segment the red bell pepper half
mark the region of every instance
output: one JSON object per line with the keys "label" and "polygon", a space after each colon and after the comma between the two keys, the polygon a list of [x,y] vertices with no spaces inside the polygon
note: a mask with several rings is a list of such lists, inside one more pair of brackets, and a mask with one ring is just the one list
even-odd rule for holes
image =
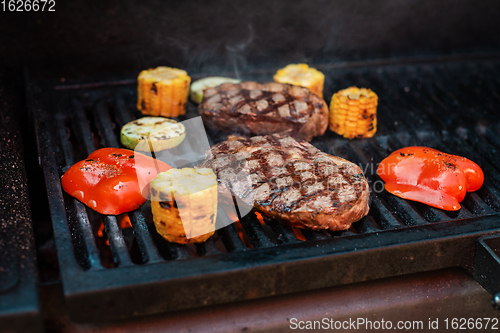
{"label": "red bell pepper half", "polygon": [[172,169],[169,165],[163,162],[127,149],[111,148],[103,148],[93,152],[88,158],[75,164],[68,169],[62,177],[62,186],[67,193],[81,201],[89,207],[102,214],[116,215],[136,209],[145,202],[149,192],[149,182],[159,173]]}
{"label": "red bell pepper half", "polygon": [[400,149],[391,154],[380,163],[377,169],[377,173],[385,182],[385,190],[399,197],[423,203],[438,208],[450,211],[460,210],[460,203],[468,192],[476,191],[482,186],[484,179],[483,171],[476,163],[466,158],[454,155],[447,154],[431,148],[414,146]]}

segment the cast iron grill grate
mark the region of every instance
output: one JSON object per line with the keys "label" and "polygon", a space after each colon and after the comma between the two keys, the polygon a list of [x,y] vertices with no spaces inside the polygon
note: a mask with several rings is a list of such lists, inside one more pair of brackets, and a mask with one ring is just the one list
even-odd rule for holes
{"label": "cast iron grill grate", "polygon": [[[33,108],[40,160],[45,175],[64,289],[72,315],[79,319],[106,319],[140,315],[307,290],[389,276],[454,266],[471,269],[475,238],[498,231],[500,204],[500,166],[497,151],[500,147],[499,81],[500,61],[487,61],[349,68],[318,66],[326,75],[325,96],[351,85],[369,87],[379,95],[378,132],[374,138],[348,141],[330,132],[313,140],[313,144],[325,152],[343,157],[361,165],[372,189],[370,214],[347,230],[338,232],[296,231],[267,218],[262,225],[254,213],[223,229],[205,243],[186,246],[168,243],[155,232],[148,203],[136,211],[118,216],[101,216],[61,190],[60,177],[68,167],[100,147],[119,147],[119,132],[122,125],[140,116],[135,109],[135,80],[85,85],[61,86],[45,83],[36,88]],[[467,195],[459,212],[447,212],[418,203],[402,200],[380,189],[381,183],[376,173],[376,164],[394,150],[409,145],[424,145],[473,159],[484,169],[486,182],[479,191]],[[224,140],[226,134],[207,129],[211,145]],[[270,80],[272,73],[248,73],[245,79]],[[190,104],[185,119],[197,116],[196,107]]]}

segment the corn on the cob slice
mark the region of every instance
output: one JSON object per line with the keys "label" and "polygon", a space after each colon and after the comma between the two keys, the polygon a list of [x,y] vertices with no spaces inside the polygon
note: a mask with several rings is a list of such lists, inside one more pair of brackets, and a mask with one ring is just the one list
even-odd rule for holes
{"label": "corn on the cob slice", "polygon": [[157,151],[168,149],[178,146],[184,139],[186,135],[186,130],[184,125],[171,119],[160,117],[144,117],[128,123],[122,126],[120,138],[122,144],[128,148],[148,152],[152,150]]}
{"label": "corn on the cob slice", "polygon": [[283,68],[277,71],[277,72],[274,76],[274,82],[285,83],[306,87],[312,92],[317,95],[321,98],[323,98],[323,90],[325,75],[316,69],[310,67],[306,64],[290,64]]}
{"label": "corn on the cob slice", "polygon": [[151,204],[154,224],[158,233],[170,242],[185,244],[205,241],[214,233],[217,214],[217,179],[211,168],[184,168],[182,169],[171,169],[160,174],[150,182]]}
{"label": "corn on the cob slice", "polygon": [[186,71],[180,69],[167,67],[156,67],[158,68],[141,71],[138,77],[138,96],[137,107],[144,115],[171,117],[175,117],[185,114],[190,82],[191,80]]}
{"label": "corn on the cob slice", "polygon": [[378,97],[371,89],[353,87],[349,87],[334,94],[331,101],[330,108],[330,129],[338,134],[350,139],[357,138],[368,138],[373,136],[377,129],[377,116],[376,112],[378,101]]}

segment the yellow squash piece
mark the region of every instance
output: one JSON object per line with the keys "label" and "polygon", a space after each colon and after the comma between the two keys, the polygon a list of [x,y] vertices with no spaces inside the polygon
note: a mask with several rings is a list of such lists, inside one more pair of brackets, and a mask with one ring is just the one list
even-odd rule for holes
{"label": "yellow squash piece", "polygon": [[151,204],[154,224],[158,233],[170,242],[183,244],[204,242],[214,234],[217,214],[217,179],[211,168],[184,168],[180,169],[171,169],[160,174],[150,182]]}
{"label": "yellow squash piece", "polygon": [[351,87],[333,94],[330,106],[330,129],[338,134],[350,139],[357,138],[369,138],[373,136],[377,130],[377,114],[378,96],[372,90],[364,88]]}
{"label": "yellow squash piece", "polygon": [[325,77],[323,73],[322,73],[316,69],[310,67],[306,64],[289,64],[285,68],[278,70],[274,77],[274,81],[280,83],[286,83],[294,85],[302,86],[308,88],[311,92],[315,94],[321,98],[323,98],[323,93],[324,81]]}
{"label": "yellow squash piece", "polygon": [[167,67],[156,67],[158,68],[141,71],[138,77],[138,95],[137,108],[145,115],[169,117],[176,117],[180,115],[184,115],[186,111],[186,106],[191,78],[188,76],[186,71],[180,69]]}

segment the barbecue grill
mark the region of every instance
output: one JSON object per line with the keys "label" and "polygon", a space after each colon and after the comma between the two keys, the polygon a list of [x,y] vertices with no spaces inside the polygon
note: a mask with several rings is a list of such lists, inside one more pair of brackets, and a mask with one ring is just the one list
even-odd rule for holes
{"label": "barbecue grill", "polygon": [[[64,192],[59,179],[67,168],[100,147],[119,147],[120,126],[140,116],[135,108],[137,83],[131,56],[110,70],[76,79],[52,79],[59,68],[34,69],[30,67],[24,70],[26,125],[21,126],[24,146],[17,126],[3,119],[2,129],[9,130],[2,151],[3,165],[15,167],[5,175],[5,200],[15,211],[3,215],[0,226],[0,248],[5,255],[0,260],[0,326],[16,331],[55,330],[159,330],[166,325],[174,331],[184,329],[203,330],[205,322],[225,330],[286,330],[294,307],[303,317],[318,320],[324,316],[342,319],[359,316],[428,320],[428,316],[500,317],[493,305],[500,305],[499,271],[500,225],[500,114],[496,108],[500,101],[500,55],[486,37],[469,44],[450,37],[445,30],[435,37],[450,43],[445,48],[417,46],[413,49],[400,39],[391,44],[390,55],[384,54],[382,36],[372,53],[354,40],[347,44],[351,50],[360,50],[354,58],[342,53],[336,61],[327,61],[329,43],[319,56],[312,44],[304,45],[305,58],[326,75],[324,95],[327,102],[334,92],[353,85],[372,88],[379,96],[377,135],[370,139],[347,140],[329,131],[310,142],[322,151],[348,159],[364,169],[371,189],[370,214],[344,232],[304,231],[299,232],[266,217],[262,224],[253,212],[219,231],[205,243],[187,246],[169,243],[156,233],[148,202],[138,210],[119,216],[101,216]],[[396,197],[382,190],[376,171],[377,163],[396,149],[411,145],[422,145],[470,158],[483,168],[486,182],[480,190],[466,195],[459,212],[448,212]],[[289,39],[275,49],[276,59],[258,49],[255,58],[242,58],[243,51],[252,53],[252,42],[263,28],[238,25],[237,31],[246,36],[243,44],[229,43],[225,51],[229,65],[223,65],[210,54],[205,62],[201,54],[211,48],[203,44],[189,61],[173,55],[169,65],[185,64],[193,81],[212,74],[234,76],[245,80],[272,81],[272,74],[302,51],[297,47],[288,55],[280,49]],[[463,33],[472,40],[486,27],[495,26],[487,18]],[[210,145],[223,141],[228,134],[207,128]],[[444,19],[448,24],[462,18],[467,9],[461,6]],[[197,116],[196,106],[190,102],[183,120]],[[414,317],[394,308],[392,302],[414,309]],[[111,63],[105,55],[91,75]],[[25,167],[30,188],[31,216],[27,198]],[[409,9],[425,12],[425,4],[413,4]],[[200,25],[190,20],[200,11],[183,16],[200,30]],[[404,15],[389,10],[388,17],[401,19]],[[74,14],[83,4],[64,7]],[[406,24],[406,37],[416,25],[411,22]],[[425,310],[426,296],[436,301]],[[20,105],[22,100],[12,98],[8,105]],[[171,10],[176,14],[187,9],[182,6]],[[437,4],[437,9],[450,10],[445,4]],[[72,53],[84,49],[71,44]],[[351,7],[340,7],[339,12],[350,12]],[[42,281],[40,305],[38,275]],[[37,248],[38,270],[33,251]],[[387,31],[382,23],[376,31]],[[29,64],[44,62],[38,57]],[[236,323],[223,317],[239,318]],[[500,9],[492,3],[492,13]],[[150,67],[159,60],[152,57]],[[262,41],[267,46],[274,38]],[[316,11],[302,15],[313,17]],[[88,61],[81,68],[92,67]]]}

